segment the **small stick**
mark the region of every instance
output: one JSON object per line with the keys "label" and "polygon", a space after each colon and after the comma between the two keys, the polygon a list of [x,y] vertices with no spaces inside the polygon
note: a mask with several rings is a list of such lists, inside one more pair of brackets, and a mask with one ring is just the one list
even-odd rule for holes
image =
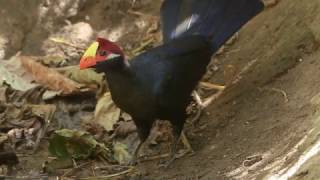
{"label": "small stick", "polygon": [[223,91],[218,91],[220,92],[215,93],[204,100],[203,105],[203,107],[207,107],[215,100],[221,95],[222,95]]}
{"label": "small stick", "polygon": [[53,41],[53,42],[61,44],[75,48],[80,50],[83,51],[85,50],[85,48],[77,46],[69,42],[59,38],[50,38],[49,40]]}
{"label": "small stick", "polygon": [[194,90],[192,94],[198,106],[197,107],[197,111],[195,115],[192,119],[191,122],[195,123],[193,124],[197,123],[201,115],[204,108],[203,103],[200,96],[197,92],[197,91]]}
{"label": "small stick", "polygon": [[281,93],[284,98],[285,102],[285,103],[289,102],[289,100],[286,92],[283,90],[276,88],[269,88],[265,87],[263,88],[258,88],[259,90],[264,91],[276,92]]}
{"label": "small stick", "polygon": [[193,91],[192,95],[193,95],[196,102],[200,107],[203,107],[203,103],[200,96],[197,92],[198,91]]}
{"label": "small stick", "polygon": [[[64,173],[61,177],[62,179],[68,175],[74,172],[74,171],[79,169],[87,165],[93,163],[91,162],[92,161],[88,162],[82,164],[78,166],[77,164],[76,166],[76,167],[71,169]],[[75,162],[74,160],[74,164],[76,164]]]}
{"label": "small stick", "polygon": [[131,10],[128,10],[127,12],[134,15],[139,16],[146,16],[146,15],[140,12]]}
{"label": "small stick", "polygon": [[138,161],[140,162],[151,161],[161,159],[166,158],[170,156],[170,153],[165,153],[167,154],[162,154],[158,155],[145,158],[144,158]]}
{"label": "small stick", "polygon": [[200,82],[200,86],[201,86],[207,89],[213,89],[220,90],[220,91],[225,89],[225,86],[221,85],[219,85],[207,82]]}
{"label": "small stick", "polygon": [[98,170],[103,169],[101,170],[105,169],[108,169],[116,167],[125,168],[132,168],[135,166],[131,166],[119,165],[105,165],[107,166],[95,167],[93,168],[96,170]]}
{"label": "small stick", "polygon": [[94,169],[91,165],[91,169],[93,176],[96,176],[96,174]]}
{"label": "small stick", "polygon": [[105,179],[119,176],[127,174],[131,172],[134,168],[130,168],[126,170],[118,173],[108,175],[104,176],[87,177],[83,178],[78,178],[81,180],[86,180],[101,179]]}

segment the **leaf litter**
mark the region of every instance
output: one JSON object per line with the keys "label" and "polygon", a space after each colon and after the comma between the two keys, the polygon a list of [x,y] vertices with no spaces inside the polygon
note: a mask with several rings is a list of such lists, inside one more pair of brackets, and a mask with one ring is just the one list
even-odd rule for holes
{"label": "leaf litter", "polygon": [[[34,155],[40,151],[44,151],[43,146],[48,148],[47,149],[54,158],[43,158],[42,172],[38,172],[39,177],[41,173],[50,174],[57,174],[62,173],[58,169],[71,168],[75,167],[73,161],[87,161],[91,159],[96,159],[97,163],[108,164],[127,164],[132,158],[131,154],[133,147],[119,141],[118,138],[112,139],[117,136],[124,138],[129,134],[135,132],[135,127],[130,116],[120,111],[113,102],[110,94],[107,90],[107,86],[102,75],[98,74],[91,70],[80,71],[77,66],[66,64],[61,57],[25,56],[18,55],[0,65],[0,71],[1,75],[0,84],[0,150],[3,156],[10,158],[0,162],[10,167],[18,163],[20,158],[16,154]],[[72,121],[73,118],[65,119],[60,112],[62,111],[70,115],[80,112],[80,115],[87,112],[92,116],[82,116],[83,124],[79,129],[58,129],[65,126],[58,123],[65,121]],[[88,108],[85,103],[74,105],[69,103],[78,98],[95,95],[97,99],[90,104],[97,103],[95,108]],[[18,169],[5,171],[9,175],[12,173],[19,173]],[[108,170],[111,174],[116,173],[116,170]],[[129,169],[120,169],[124,172]],[[70,100],[65,101],[65,97]]]}
{"label": "leaf litter", "polygon": [[[53,175],[65,178],[70,177],[76,173],[78,177],[87,177],[88,173],[107,174],[104,178],[131,175],[135,174],[131,166],[125,166],[131,160],[133,152],[139,142],[135,126],[130,115],[123,112],[114,104],[103,76],[89,69],[80,71],[77,65],[78,57],[84,49],[76,44],[77,40],[70,39],[68,34],[50,36],[45,43],[47,56],[21,56],[19,52],[9,60],[0,62],[0,152],[13,153],[12,162],[15,162],[15,157],[24,162],[23,166],[32,167],[22,171],[18,166],[14,169],[1,174],[12,175],[10,174],[23,175],[28,174],[32,177],[41,177],[45,175]],[[157,19],[152,19],[153,25],[141,34],[147,33],[141,44],[137,43],[127,51],[128,56],[136,55],[154,46],[160,38],[159,33],[159,25]],[[166,126],[159,123],[152,133],[151,144],[155,145],[160,142],[168,140]],[[3,163],[9,166],[13,164],[8,162]],[[34,161],[30,161],[30,157],[34,158]],[[90,166],[91,168],[84,168]]]}

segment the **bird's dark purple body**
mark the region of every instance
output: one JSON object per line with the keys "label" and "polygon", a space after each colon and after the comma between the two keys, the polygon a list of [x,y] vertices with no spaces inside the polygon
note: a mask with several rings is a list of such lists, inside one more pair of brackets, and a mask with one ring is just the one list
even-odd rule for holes
{"label": "bird's dark purple body", "polygon": [[[188,36],[170,42],[162,46],[155,48],[132,59],[127,65],[120,63],[116,65],[118,67],[105,71],[106,75],[114,102],[123,110],[132,116],[139,132],[140,138],[145,139],[149,134],[153,122],[157,119],[169,120],[177,130],[179,134],[185,121],[185,110],[191,99],[190,95],[193,90],[202,76],[206,71],[206,67],[211,57],[210,45],[208,41],[201,36]],[[97,70],[106,70],[101,63]],[[118,59],[108,61],[115,61],[124,62],[119,55]]]}
{"label": "bird's dark purple body", "polygon": [[150,50],[128,61],[119,56],[109,60],[97,63],[95,68],[99,72],[105,72],[110,89],[112,97],[117,106],[132,116],[137,128],[141,140],[143,143],[148,136],[153,123],[157,119],[169,120],[172,124],[175,137],[179,137],[186,119],[186,115],[185,110],[191,99],[191,93],[196,86],[198,82],[206,71],[206,67],[210,61],[211,57],[222,45],[227,40],[247,22],[263,9],[263,4],[258,0],[165,0],[161,9],[161,14],[164,44],[160,46]]}

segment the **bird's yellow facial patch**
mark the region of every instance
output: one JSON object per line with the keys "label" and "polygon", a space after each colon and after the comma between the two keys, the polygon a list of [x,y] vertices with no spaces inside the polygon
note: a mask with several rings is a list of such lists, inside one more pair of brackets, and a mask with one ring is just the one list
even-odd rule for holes
{"label": "bird's yellow facial patch", "polygon": [[91,44],[87,49],[83,55],[80,60],[80,69],[84,69],[89,68],[95,65],[96,65],[96,55],[99,45],[99,43],[97,42],[95,42]]}

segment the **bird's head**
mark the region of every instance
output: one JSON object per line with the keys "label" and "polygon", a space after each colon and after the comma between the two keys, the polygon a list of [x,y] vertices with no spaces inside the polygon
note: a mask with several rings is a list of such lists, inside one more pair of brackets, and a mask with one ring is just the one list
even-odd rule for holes
{"label": "bird's head", "polygon": [[113,64],[111,61],[116,58],[124,58],[124,54],[120,47],[113,42],[110,41],[102,38],[97,38],[97,40],[90,45],[84,53],[80,60],[80,69],[84,69],[91,68],[100,69],[109,64]]}

